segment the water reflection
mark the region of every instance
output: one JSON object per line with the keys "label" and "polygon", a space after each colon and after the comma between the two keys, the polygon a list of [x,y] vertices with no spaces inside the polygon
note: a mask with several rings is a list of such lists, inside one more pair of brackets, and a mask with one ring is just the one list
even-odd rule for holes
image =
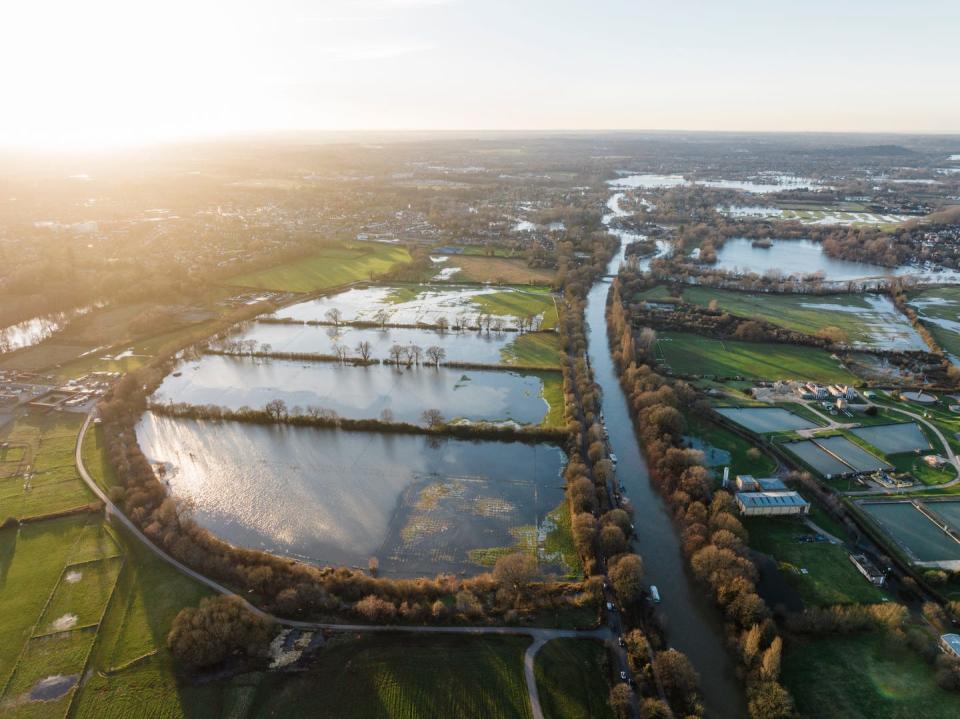
{"label": "water reflection", "polygon": [[357,419],[376,419],[387,409],[396,421],[421,423],[424,410],[438,409],[447,420],[461,418],[479,421],[513,421],[523,425],[541,423],[549,407],[542,396],[544,381],[559,381],[559,373],[521,373],[509,371],[459,369],[442,367],[343,366],[339,364],[214,356],[205,356],[199,360],[181,364],[174,373],[165,378],[154,396],[155,400],[199,405],[210,404],[235,409],[244,407],[261,408],[273,399],[282,399],[289,408],[320,407],[333,410],[342,417]]}
{"label": "water reflection", "polygon": [[369,556],[378,556],[383,572],[411,576],[447,571],[479,572],[485,568],[475,562],[478,550],[512,545],[522,527],[540,539],[546,515],[563,501],[560,474],[564,456],[555,446],[454,440],[429,441],[426,437],[170,419],[146,413],[136,427],[140,445],[149,459],[167,466],[166,476],[174,495],[189,500],[199,523],[228,541],[246,547],[261,548],[318,563],[365,565]]}

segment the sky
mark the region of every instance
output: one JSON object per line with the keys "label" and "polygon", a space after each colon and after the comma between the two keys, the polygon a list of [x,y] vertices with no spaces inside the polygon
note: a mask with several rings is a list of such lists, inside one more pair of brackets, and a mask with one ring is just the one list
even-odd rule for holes
{"label": "sky", "polygon": [[173,139],[281,131],[340,130],[544,130],[653,129],[773,131],[960,132],[960,3],[956,0],[764,0],[657,0],[32,0],[0,6],[0,145],[22,148],[112,146]]}

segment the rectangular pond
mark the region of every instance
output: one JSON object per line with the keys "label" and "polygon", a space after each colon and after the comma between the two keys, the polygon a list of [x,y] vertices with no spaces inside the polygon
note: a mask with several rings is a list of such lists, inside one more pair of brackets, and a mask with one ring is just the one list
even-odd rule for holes
{"label": "rectangular pond", "polygon": [[782,445],[786,450],[793,454],[814,470],[825,477],[844,475],[851,472],[851,468],[828,453],[810,439],[801,441],[791,442]]}
{"label": "rectangular pond", "polygon": [[953,530],[960,533],[960,500],[951,500],[937,501],[926,500],[924,503],[926,507],[932,511],[950,525]]}
{"label": "rectangular pond", "polygon": [[758,434],[816,428],[816,424],[785,409],[778,407],[748,407],[746,408],[716,408],[717,412],[732,421]]}
{"label": "rectangular pond", "polygon": [[930,449],[930,445],[919,426],[912,422],[861,427],[851,430],[853,434],[875,447],[885,454],[895,454]]}
{"label": "rectangular pond", "polygon": [[357,345],[361,342],[370,342],[371,358],[383,360],[390,358],[389,349],[396,344],[403,346],[416,345],[422,348],[437,346],[444,350],[446,361],[498,364],[502,361],[501,352],[521,335],[516,332],[440,331],[425,329],[387,327],[383,329],[342,325],[338,327],[297,324],[281,324],[254,322],[228,339],[232,341],[254,342],[259,350],[283,353],[308,353],[335,355],[337,344],[346,347],[352,357],[358,356]]}
{"label": "rectangular pond", "polygon": [[548,292],[507,287],[418,285],[414,287],[380,287],[353,288],[341,293],[296,304],[280,309],[275,313],[278,318],[287,318],[303,321],[326,321],[329,310],[337,310],[345,323],[358,321],[399,325],[434,324],[442,317],[452,326],[459,319],[473,324],[481,313],[500,317],[507,326],[515,326],[519,317],[531,315],[554,322],[556,314],[553,296]]}
{"label": "rectangular pond", "polygon": [[891,469],[890,465],[842,436],[833,436],[824,438],[816,438],[815,442],[829,453],[835,456],[858,472],[874,472],[881,469]]}
{"label": "rectangular pond", "polygon": [[172,494],[191,501],[197,522],[231,543],[296,557],[310,562],[366,566],[368,558],[377,556],[383,574],[403,576],[433,575],[438,572],[481,572],[501,553],[522,548],[538,553],[543,571],[566,571],[560,558],[546,549],[558,545],[554,510],[564,501],[561,472],[565,459],[563,451],[553,445],[472,441],[405,435],[174,419],[146,413],[136,427],[140,444],[148,459],[162,466]]}
{"label": "rectangular pond", "polygon": [[862,502],[859,506],[880,524],[884,529],[915,561],[923,562],[960,561],[960,545],[909,501],[894,501],[892,502]]}
{"label": "rectangular pond", "polygon": [[157,401],[200,405],[209,404],[235,409],[245,407],[260,409],[274,399],[284,400],[288,409],[318,407],[335,411],[339,416],[354,419],[377,419],[388,409],[395,421],[421,423],[424,410],[438,409],[447,420],[462,419],[493,422],[510,421],[520,424],[540,424],[550,408],[543,396],[545,383],[562,382],[560,373],[523,373],[493,370],[471,370],[429,366],[399,367],[382,365],[362,366],[341,365],[336,363],[206,355],[199,360],[182,363],[164,379],[153,398]]}

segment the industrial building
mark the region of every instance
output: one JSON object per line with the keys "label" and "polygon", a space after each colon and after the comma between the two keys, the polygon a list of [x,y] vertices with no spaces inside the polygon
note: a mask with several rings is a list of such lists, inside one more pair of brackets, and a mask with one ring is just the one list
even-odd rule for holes
{"label": "industrial building", "polygon": [[805,500],[795,491],[756,491],[752,492],[737,492],[734,496],[742,516],[773,516],[804,515],[810,512],[810,503]]}

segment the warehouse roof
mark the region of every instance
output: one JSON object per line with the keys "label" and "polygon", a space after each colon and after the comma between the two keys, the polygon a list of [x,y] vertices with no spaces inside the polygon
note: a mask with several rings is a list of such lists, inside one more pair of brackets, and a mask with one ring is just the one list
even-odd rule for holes
{"label": "warehouse roof", "polygon": [[744,507],[754,507],[792,506],[796,507],[807,506],[808,502],[801,497],[796,491],[762,491],[760,492],[740,492],[736,493],[736,499]]}

